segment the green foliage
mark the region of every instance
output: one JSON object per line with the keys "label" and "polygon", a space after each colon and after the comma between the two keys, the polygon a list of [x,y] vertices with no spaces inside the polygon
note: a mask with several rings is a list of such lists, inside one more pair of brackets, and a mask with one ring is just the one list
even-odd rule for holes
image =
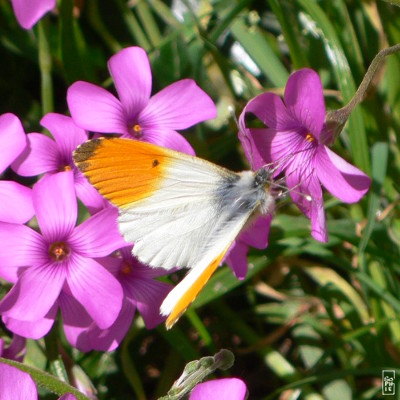
{"label": "green foliage", "polygon": [[[234,366],[224,374],[240,377],[247,383],[251,399],[302,398],[307,399],[375,399],[381,395],[380,380],[383,369],[396,369],[400,362],[400,193],[400,80],[399,76],[400,54],[388,56],[376,74],[365,101],[354,110],[334,150],[372,176],[373,184],[368,195],[358,204],[346,205],[326,197],[330,243],[321,244],[311,238],[309,222],[289,203],[280,207],[273,222],[268,248],[264,251],[250,250],[249,272],[243,281],[238,281],[225,265],[218,271],[177,326],[167,332],[163,326],[148,332],[138,318],[119,349],[110,354],[77,352],[62,339],[62,357],[69,373],[74,375],[73,365],[78,365],[97,389],[99,399],[154,399],[165,395],[188,361],[213,354],[221,348],[231,349],[236,358]],[[134,45],[142,46],[148,53],[152,64],[154,92],[179,79],[191,77],[212,96],[219,108],[219,118],[184,132],[199,156],[240,171],[246,165],[227,106],[233,105],[237,115],[251,97],[267,89],[281,94],[289,74],[294,70],[306,66],[315,69],[322,77],[328,109],[340,108],[351,99],[369,64],[379,50],[400,42],[400,10],[398,1],[269,0],[264,2],[245,0],[199,0],[196,8],[188,6],[181,19],[176,17],[169,2],[159,0],[137,1],[114,0],[60,1],[56,14],[47,15],[32,31],[24,31],[17,25],[8,0],[0,2],[0,113],[13,112],[21,118],[27,131],[39,130],[38,120],[48,111],[67,112],[65,96],[69,84],[80,79],[111,87],[106,65],[108,58],[121,48]],[[27,361],[43,368],[43,358],[33,355],[43,350],[43,344],[28,345]],[[257,75],[243,56],[235,57],[231,51],[239,43],[257,67]]]}

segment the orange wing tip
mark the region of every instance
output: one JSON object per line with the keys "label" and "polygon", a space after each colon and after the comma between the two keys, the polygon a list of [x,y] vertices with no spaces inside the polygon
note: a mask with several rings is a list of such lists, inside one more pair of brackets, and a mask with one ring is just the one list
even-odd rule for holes
{"label": "orange wing tip", "polygon": [[168,175],[168,166],[174,159],[174,153],[170,150],[149,143],[123,138],[99,138],[84,143],[75,150],[73,157],[75,163],[92,185],[109,201],[118,208],[130,207],[150,197],[159,190],[164,180]]}
{"label": "orange wing tip", "polygon": [[104,139],[96,139],[90,140],[78,146],[73,153],[73,159],[78,168],[83,172],[89,167],[89,159],[92,158],[96,151],[96,150],[101,144]]}
{"label": "orange wing tip", "polygon": [[181,313],[177,315],[173,315],[171,314],[166,320],[165,325],[167,330],[170,330],[180,318],[186,310],[182,310],[182,312]]}
{"label": "orange wing tip", "polygon": [[161,314],[168,317],[165,324],[167,330],[171,329],[173,325],[177,322],[197,296],[201,290],[206,284],[220,263],[229,247],[229,246],[203,270],[198,266],[193,268],[184,278],[167,296],[161,306],[160,310]]}

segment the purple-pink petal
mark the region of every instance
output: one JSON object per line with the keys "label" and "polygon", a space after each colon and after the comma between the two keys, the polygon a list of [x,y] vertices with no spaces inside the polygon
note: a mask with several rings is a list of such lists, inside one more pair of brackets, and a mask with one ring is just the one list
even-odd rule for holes
{"label": "purple-pink petal", "polygon": [[304,136],[295,130],[289,131],[277,131],[273,128],[253,128],[251,129],[247,128],[245,136],[241,132],[240,139],[243,145],[247,157],[254,170],[256,170],[268,164],[274,171],[275,176],[282,172],[292,160],[300,154],[302,154],[301,157],[310,158],[309,149],[313,145],[309,142],[304,140]]}
{"label": "purple-pink petal", "polygon": [[61,114],[53,113],[48,113],[42,118],[40,122],[42,126],[49,130],[54,138],[58,148],[58,150],[62,159],[61,161],[69,165],[72,161],[72,153],[78,145],[86,141],[88,138],[86,131],[78,127],[73,121],[71,117],[68,117]]}
{"label": "purple-pink petal", "polygon": [[143,129],[154,127],[159,127],[164,129],[175,130],[185,129],[197,123],[208,119],[215,118],[217,114],[216,107],[211,98],[191,79],[185,79],[176,82],[168,86],[153,96],[144,110],[140,113],[139,123]]}
{"label": "purple-pink petal", "polygon": [[51,138],[39,133],[31,133],[27,135],[27,145],[23,152],[20,154],[12,164],[12,169],[18,174],[22,176],[33,176],[52,171],[53,172],[57,171],[59,164],[59,152],[56,143]]}
{"label": "purple-pink petal", "polygon": [[160,307],[162,302],[173,287],[173,286],[160,281],[132,276],[130,283],[131,290],[128,296],[135,300],[137,308],[141,315],[145,323],[147,329],[152,329],[165,320],[165,317],[160,315]]}
{"label": "purple-pink petal", "polygon": [[247,255],[249,248],[247,244],[240,240],[236,240],[231,247],[227,256],[225,260],[228,265],[231,269],[237,279],[241,280],[244,279],[247,273],[248,269]]}
{"label": "purple-pink petal", "polygon": [[316,154],[316,161],[318,178],[327,190],[342,201],[348,203],[353,203],[359,201],[361,197],[363,197],[370,187],[371,179],[365,174],[357,168],[353,166],[337,155],[324,145],[320,145],[317,153]]}
{"label": "purple-pink petal", "polygon": [[120,51],[109,59],[108,66],[109,70],[112,77],[120,100],[124,108],[127,117],[130,123],[147,104],[151,95],[152,85],[152,80],[151,69],[146,52],[141,47],[129,47]]}
{"label": "purple-pink petal", "polygon": [[35,383],[31,377],[28,373],[24,372],[13,366],[0,362],[0,388],[1,400],[38,400],[38,395]]}
{"label": "purple-pink petal", "polygon": [[225,261],[238,279],[244,279],[247,273],[248,268],[247,257],[248,250],[250,246],[260,249],[265,249],[268,245],[269,232],[272,219],[272,215],[268,215],[266,216],[257,218],[245,231],[240,234],[231,247]]}
{"label": "purple-pink petal", "polygon": [[[313,237],[317,240],[323,242],[327,242],[328,238],[325,214],[323,204],[322,189],[319,181],[312,168],[311,164],[302,168],[296,166],[302,165],[301,160],[300,163],[295,165],[293,170],[287,170],[286,182],[290,190],[290,194],[293,200],[299,208],[307,217],[311,219],[311,232]],[[299,156],[297,160],[299,162]],[[290,166],[292,169],[293,165]]]}
{"label": "purple-pink petal", "polygon": [[239,139],[241,143],[244,150],[245,155],[253,171],[257,171],[259,169],[263,166],[271,162],[271,152],[270,145],[273,133],[275,135],[275,131],[271,132],[269,128],[265,129],[259,128],[248,128],[242,127],[239,133]]}
{"label": "purple-pink petal", "polygon": [[[97,261],[113,275],[113,276],[118,277],[119,274],[122,266],[122,258],[119,256],[121,253],[122,248],[118,250],[112,255],[107,257],[97,258]],[[127,247],[132,248],[132,245]]]}
{"label": "purple-pink petal", "polygon": [[12,4],[17,20],[21,26],[25,29],[31,29],[44,14],[53,9],[56,5],[56,0],[11,0]]}
{"label": "purple-pink petal", "polygon": [[67,339],[72,346],[76,347],[82,351],[88,351],[92,349],[90,344],[85,338],[85,333],[93,322],[91,318],[82,305],[71,295],[64,290],[61,294],[58,301],[60,308],[63,321],[64,331]]}
{"label": "purple-pink petal", "polygon": [[267,214],[269,215],[259,217],[248,226],[247,229],[240,234],[239,239],[249,245],[258,249],[265,249],[268,245],[268,240],[271,222],[272,220],[272,214]]}
{"label": "purple-pink petal", "polygon": [[249,113],[253,114],[265,124],[266,126],[275,130],[292,130],[298,128],[299,124],[287,110],[281,98],[277,94],[267,92],[259,95],[249,101],[243,110],[239,118],[239,124],[241,129],[245,129],[246,125],[246,114]]}
{"label": "purple-pink petal", "polygon": [[175,131],[159,128],[149,128],[144,131],[142,139],[145,141],[156,144],[159,146],[164,147],[181,152],[191,155],[195,155],[195,151],[186,139],[182,135]]}
{"label": "purple-pink petal", "polygon": [[90,344],[90,350],[107,351],[112,351],[116,349],[122,341],[130,327],[135,314],[136,308],[134,304],[128,300],[124,299],[121,310],[115,322],[108,328],[103,330],[94,325],[86,332],[87,339]]}
{"label": "purple-pink petal", "polygon": [[193,390],[190,395],[189,400],[207,400],[211,399],[226,400],[242,400],[246,399],[247,392],[247,388],[244,382],[237,378],[225,378],[221,379],[212,380],[202,383],[198,384]]}
{"label": "purple-pink petal", "polygon": [[0,303],[0,313],[15,319],[32,322],[40,319],[46,316],[46,315],[55,303],[64,284],[66,278],[67,272],[64,264],[58,265],[54,263],[49,263],[36,267],[32,267],[25,269],[19,277],[16,283]]}
{"label": "purple-pink petal", "polygon": [[0,174],[7,168],[24,149],[26,146],[26,136],[24,130],[20,121],[15,115],[10,113],[7,113],[0,116],[0,146],[1,150],[0,163]]}
{"label": "purple-pink petal", "polygon": [[[315,175],[310,163],[302,165],[302,158],[296,157],[286,170],[286,182],[291,198],[305,215],[309,218],[311,218],[311,201],[310,196],[314,199],[322,199],[322,192],[321,187]],[[312,194],[311,192],[311,188],[315,188]],[[310,184],[312,180],[313,184]]]}
{"label": "purple-pink petal", "polygon": [[311,209],[311,233],[314,239],[323,242],[328,242],[328,235],[327,231],[325,211],[324,206],[322,198],[321,200],[312,200]]}
{"label": "purple-pink petal", "polygon": [[4,323],[9,330],[23,337],[32,339],[36,340],[41,338],[47,334],[50,330],[53,325],[57,315],[58,305],[55,303],[45,317],[39,319],[34,321],[29,321],[19,320],[6,316],[2,317]]}
{"label": "purple-pink petal", "polygon": [[115,277],[96,261],[90,258],[86,258],[76,254],[71,254],[69,258],[69,275],[67,279],[69,287],[73,296],[81,303],[91,317],[100,328],[105,329],[112,325],[116,319],[120,311],[122,304],[123,291],[121,286]]}
{"label": "purple-pink petal", "polygon": [[325,104],[323,94],[323,89],[321,81],[318,74],[312,69],[305,68],[295,72],[290,76],[286,85],[284,97],[286,108],[299,123],[308,131],[317,139],[319,138],[325,119]]}
{"label": "purple-pink petal", "polygon": [[23,224],[32,218],[34,214],[32,195],[32,189],[31,189],[13,181],[0,181],[0,221],[12,223]]}
{"label": "purple-pink petal", "polygon": [[12,341],[8,347],[3,348],[4,341],[0,338],[0,356],[5,358],[15,360],[21,362],[26,354],[26,339],[20,335],[14,334],[12,340]]}
{"label": "purple-pink petal", "polygon": [[66,171],[51,175],[46,176],[36,183],[33,189],[33,199],[37,220],[43,236],[49,243],[57,241],[65,240],[73,230],[75,226],[77,217],[77,204],[72,171]]}
{"label": "purple-pink petal", "polygon": [[104,257],[116,250],[127,245],[119,232],[117,222],[118,212],[116,208],[111,207],[97,213],[75,228],[70,237],[68,242],[75,252],[86,257]]}
{"label": "purple-pink petal", "polygon": [[0,276],[10,282],[16,282],[18,277],[18,270],[25,267],[36,266],[46,263],[49,259],[47,246],[40,235],[32,229],[24,225],[4,223],[0,222]]}
{"label": "purple-pink petal", "polygon": [[106,90],[102,88],[87,82],[79,81],[70,86],[67,93],[67,100],[69,109],[74,123],[80,127],[89,131],[99,132],[103,133],[128,134],[128,117],[120,101],[114,96]]}
{"label": "purple-pink petal", "polygon": [[[301,160],[307,164],[312,160],[314,148],[314,142],[311,143],[305,139],[303,135],[296,131],[281,131],[277,132],[267,132],[268,138],[264,138],[264,141],[270,141],[270,152],[272,160],[274,160],[274,167],[277,168],[277,174],[291,163],[296,163],[298,171],[304,169],[300,161]],[[291,167],[292,171],[293,167]]]}

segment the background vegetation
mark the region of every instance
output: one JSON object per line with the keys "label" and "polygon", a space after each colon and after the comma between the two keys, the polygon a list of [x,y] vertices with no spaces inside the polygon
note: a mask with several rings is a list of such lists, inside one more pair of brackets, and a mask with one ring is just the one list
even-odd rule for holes
{"label": "background vegetation", "polygon": [[[99,399],[155,399],[165,394],[188,361],[228,348],[236,355],[235,365],[225,374],[240,377],[247,383],[251,399],[375,399],[381,396],[382,369],[394,369],[400,378],[400,259],[399,254],[400,232],[399,186],[400,166],[399,138],[400,126],[400,55],[392,55],[386,59],[375,76],[366,100],[354,110],[346,127],[334,147],[336,152],[373,177],[373,185],[368,195],[358,204],[348,206],[327,195],[326,204],[330,239],[328,244],[317,243],[310,235],[309,221],[287,202],[276,212],[267,250],[249,252],[250,269],[244,282],[236,280],[227,266],[220,269],[179,323],[169,332],[162,326],[149,332],[138,317],[120,348],[112,353],[81,353],[69,346],[62,336],[62,329],[53,331],[69,370],[81,368],[97,389]],[[184,133],[199,156],[235,170],[248,169],[237,136],[237,128],[227,108],[232,104],[238,115],[250,97],[269,89],[282,95],[289,73],[303,67],[311,67],[320,74],[325,90],[327,109],[339,108],[351,99],[369,64],[379,50],[400,42],[400,8],[397,1],[327,0],[213,0],[171,2],[159,0],[138,1],[112,0],[62,0],[55,11],[44,18],[29,32],[17,25],[9,0],[1,0],[0,7],[0,113],[12,112],[20,117],[27,132],[40,131],[39,120],[48,111],[67,113],[66,90],[75,80],[86,80],[114,90],[106,65],[108,58],[123,47],[138,45],[148,52],[152,64],[154,93],[178,79],[193,78],[217,102],[219,114],[216,120],[201,124]],[[49,364],[44,341],[28,341],[27,363],[46,370]],[[20,179],[7,169],[3,179]]]}

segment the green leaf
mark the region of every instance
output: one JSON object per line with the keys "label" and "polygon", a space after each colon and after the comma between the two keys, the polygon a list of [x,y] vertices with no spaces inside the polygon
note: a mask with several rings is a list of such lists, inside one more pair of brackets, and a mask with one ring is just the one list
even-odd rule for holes
{"label": "green leaf", "polygon": [[335,400],[339,399],[344,400],[353,400],[353,394],[351,389],[348,383],[344,380],[334,380],[324,385],[322,392],[324,394],[324,398],[328,400]]}
{"label": "green leaf", "polygon": [[391,5],[397,6],[400,7],[400,0],[381,0],[383,1],[390,4]]}
{"label": "green leaf", "polygon": [[157,328],[158,331],[169,344],[174,348],[176,353],[185,361],[189,361],[193,359],[199,358],[200,355],[192,342],[189,339],[184,332],[179,326],[175,325],[172,330],[166,331],[164,325]]}
{"label": "green leaf", "polygon": [[292,60],[294,69],[299,69],[308,66],[309,62],[307,56],[307,52],[303,49],[299,40],[300,29],[298,25],[297,16],[292,9],[292,4],[276,0],[268,0],[271,7],[280,24],[285,41],[288,46],[291,59]]}
{"label": "green leaf", "polygon": [[[296,0],[299,4],[308,15],[302,15],[309,19],[308,26],[312,33],[320,38],[325,48],[326,54],[330,62],[338,85],[342,94],[344,104],[348,103],[352,98],[356,90],[356,88],[350,68],[338,36],[331,22],[320,6],[313,0]],[[355,108],[348,121],[348,128],[350,139],[352,155],[356,165],[365,172],[369,174],[370,166],[367,137],[364,122],[360,108]]]}
{"label": "green leaf", "polygon": [[162,39],[162,36],[160,32],[157,24],[153,16],[149,6],[146,2],[142,1],[138,1],[136,5],[137,12],[142,26],[143,26],[149,40],[153,48],[158,46]]}
{"label": "green leaf", "polygon": [[70,83],[76,80],[81,79],[85,76],[83,65],[80,55],[75,38],[75,35],[73,21],[73,7],[74,5],[72,0],[62,0],[60,8],[60,37],[61,57],[68,82]]}
{"label": "green leaf", "polygon": [[53,90],[52,67],[52,59],[50,49],[49,39],[48,34],[48,27],[46,23],[46,19],[39,21],[38,25],[39,39],[39,64],[41,75],[41,86],[42,108],[43,115],[50,112],[54,111],[54,97]]}
{"label": "green leaf", "polygon": [[200,293],[192,305],[193,308],[198,308],[224,295],[235,288],[245,283],[262,270],[269,263],[264,259],[258,259],[253,262],[249,261],[249,268],[247,273],[245,279],[241,280],[235,277],[231,269],[226,265],[219,269],[211,278],[204,289]]}
{"label": "green leaf", "polygon": [[328,268],[320,267],[315,266],[315,267],[306,268],[305,272],[311,276],[319,285],[324,286],[330,283],[332,283],[338,287],[341,291],[349,300],[352,303],[362,319],[362,320],[367,321],[369,318],[369,314],[368,309],[365,303],[361,297],[353,287],[344,279],[334,271]]}
{"label": "green leaf", "polygon": [[274,86],[283,88],[287,81],[289,74],[278,57],[265,39],[257,26],[247,26],[242,18],[237,18],[232,24],[230,30],[235,38],[243,47],[260,69],[271,82]]}
{"label": "green leaf", "polygon": [[386,174],[389,147],[387,143],[380,142],[373,144],[372,151],[372,184],[369,197],[368,218],[367,225],[364,230],[358,253],[361,255],[363,254],[374,228],[376,221],[376,216],[379,206],[379,201],[381,194],[381,192]]}

